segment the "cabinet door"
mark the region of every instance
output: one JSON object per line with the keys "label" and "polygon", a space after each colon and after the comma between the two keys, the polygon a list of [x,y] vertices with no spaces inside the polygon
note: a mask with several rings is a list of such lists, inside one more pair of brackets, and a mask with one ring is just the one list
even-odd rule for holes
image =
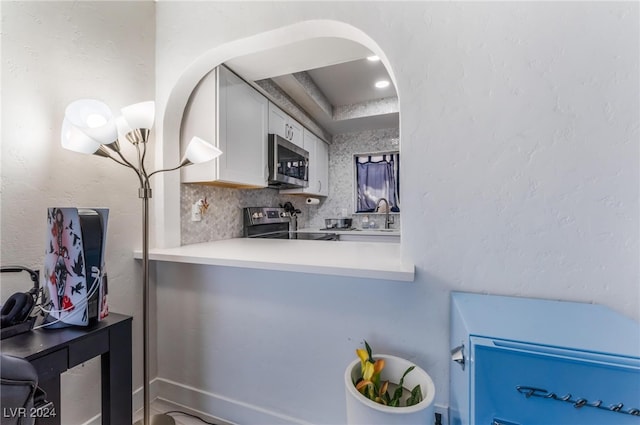
{"label": "cabinet door", "polygon": [[288,128],[287,129],[289,136],[289,140],[297,146],[304,148],[304,138],[303,134],[304,134],[302,125],[293,119],[289,117],[287,124]]}
{"label": "cabinet door", "polygon": [[234,184],[263,187],[267,185],[267,177],[265,173],[265,165],[267,161],[267,139],[268,103],[267,99],[226,68],[220,66],[219,87],[219,147],[226,155],[221,156],[219,164],[220,168],[219,175],[220,180]]}
{"label": "cabinet door", "polygon": [[318,195],[327,196],[329,195],[329,146],[321,139],[317,138],[315,153],[316,159],[316,176],[319,183]]}
{"label": "cabinet door", "polygon": [[273,104],[274,103],[269,102],[269,124],[268,122],[269,133],[278,135],[288,140],[287,133],[287,123],[288,117],[283,111]]}
{"label": "cabinet door", "polygon": [[319,189],[318,181],[318,174],[316,166],[316,155],[317,137],[312,133],[305,129],[303,132],[303,148],[309,152],[309,166],[308,187],[303,189],[303,193],[316,194]]}
{"label": "cabinet door", "polygon": [[296,121],[274,104],[269,101],[269,133],[276,134],[290,141],[299,147],[303,148],[304,144],[303,137],[303,127]]}

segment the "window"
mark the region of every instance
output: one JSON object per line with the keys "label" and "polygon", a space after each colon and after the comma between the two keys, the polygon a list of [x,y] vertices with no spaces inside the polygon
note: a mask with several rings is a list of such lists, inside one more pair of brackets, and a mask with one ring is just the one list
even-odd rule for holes
{"label": "window", "polygon": [[390,208],[390,212],[400,212],[399,187],[400,182],[399,175],[399,152],[388,152],[390,153],[358,154],[354,156],[355,168],[355,205],[356,213],[366,213],[375,212],[379,201],[382,197],[387,200]]}

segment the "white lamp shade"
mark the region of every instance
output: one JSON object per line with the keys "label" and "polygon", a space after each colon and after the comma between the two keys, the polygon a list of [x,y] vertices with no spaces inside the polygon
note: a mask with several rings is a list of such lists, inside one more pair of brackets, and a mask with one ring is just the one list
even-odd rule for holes
{"label": "white lamp shade", "polygon": [[121,109],[122,114],[129,126],[133,129],[150,129],[153,127],[155,114],[155,101],[147,101],[130,105]]}
{"label": "white lamp shade", "polygon": [[102,144],[107,144],[111,143],[117,139],[117,129],[111,111],[107,105],[95,99],[79,99],[68,105],[65,111],[65,118],[72,125],[84,133],[89,137]]}
{"label": "white lamp shade", "polygon": [[72,124],[71,124],[69,120],[65,118],[62,123],[61,138],[61,144],[66,149],[85,154],[93,154],[99,149],[100,143],[90,137]]}
{"label": "white lamp shade", "polygon": [[222,151],[202,139],[197,137],[193,137],[187,147],[184,158],[194,164],[206,162],[214,159],[222,154]]}
{"label": "white lamp shade", "polygon": [[127,141],[125,137],[129,132],[133,131],[133,130],[129,125],[125,118],[122,116],[118,116],[115,120],[117,128],[119,139],[121,143],[126,143]]}

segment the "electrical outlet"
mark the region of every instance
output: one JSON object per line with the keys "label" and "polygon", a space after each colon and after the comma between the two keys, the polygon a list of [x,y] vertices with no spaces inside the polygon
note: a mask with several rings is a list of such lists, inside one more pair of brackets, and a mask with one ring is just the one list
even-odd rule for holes
{"label": "electrical outlet", "polygon": [[434,409],[435,415],[440,415],[440,420],[439,424],[444,425],[449,425],[449,420],[448,407],[443,406],[435,404]]}
{"label": "electrical outlet", "polygon": [[200,208],[200,207],[197,203],[192,205],[191,216],[191,221],[196,222],[198,222],[202,220],[202,216]]}

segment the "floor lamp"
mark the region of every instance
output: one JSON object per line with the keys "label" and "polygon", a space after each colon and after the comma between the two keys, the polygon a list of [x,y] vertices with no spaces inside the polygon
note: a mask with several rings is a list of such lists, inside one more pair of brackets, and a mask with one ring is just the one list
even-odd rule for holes
{"label": "floor lamp", "polygon": [[[143,343],[143,354],[144,364],[143,379],[144,409],[143,420],[135,423],[145,425],[171,425],[176,423],[170,415],[156,415],[150,418],[149,363],[148,351],[149,343],[149,209],[149,199],[153,196],[149,179],[155,174],[175,170],[188,165],[210,161],[221,155],[221,151],[198,137],[191,140],[179,165],[173,168],[163,169],[148,173],[144,165],[149,135],[154,122],[155,104],[151,101],[134,104],[121,109],[122,116],[114,118],[108,106],[98,100],[90,99],[80,99],[69,104],[65,111],[65,116],[62,126],[62,147],[73,151],[105,157],[133,170],[139,179],[139,196],[142,200],[143,232]],[[137,159],[131,162],[121,152],[119,139],[128,141],[135,147]]]}

